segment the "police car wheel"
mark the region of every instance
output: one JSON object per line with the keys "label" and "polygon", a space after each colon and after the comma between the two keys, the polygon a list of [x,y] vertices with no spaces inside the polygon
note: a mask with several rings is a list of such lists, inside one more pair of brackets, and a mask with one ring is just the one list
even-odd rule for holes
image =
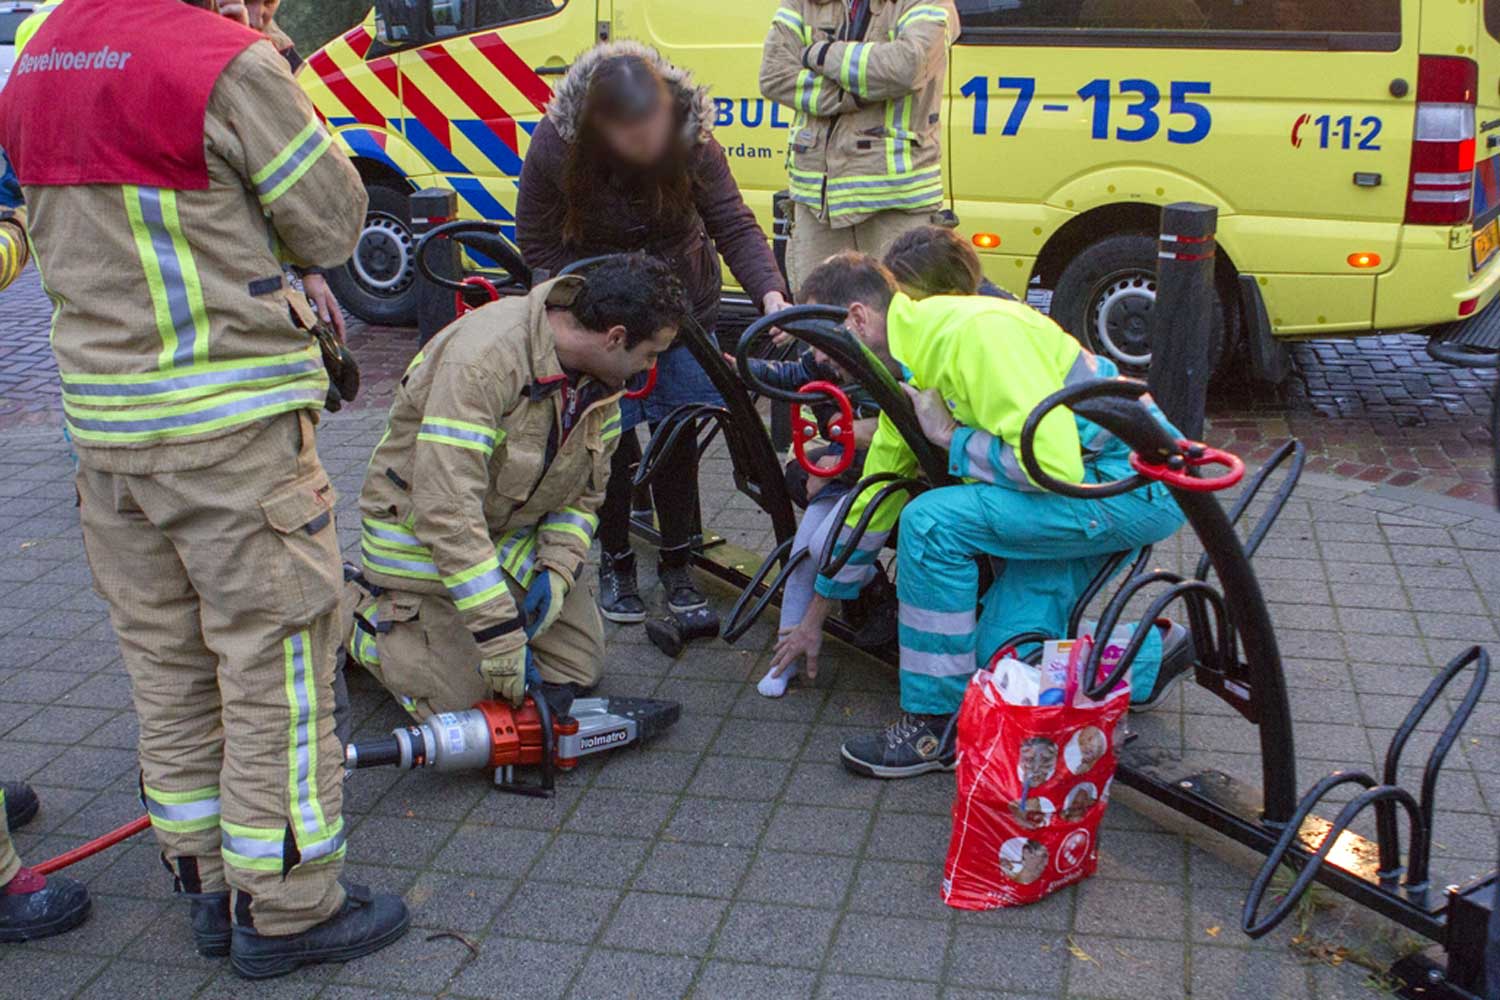
{"label": "police car wheel", "polygon": [[[1146,234],[1117,234],[1100,239],[1082,250],[1067,264],[1057,282],[1051,306],[1052,317],[1090,350],[1114,361],[1127,374],[1144,375],[1150,366],[1150,315],[1156,300],[1157,237]],[[1216,291],[1219,306],[1213,317],[1210,347],[1211,365],[1217,375],[1234,353],[1226,349],[1233,341],[1238,309],[1226,305],[1233,300],[1220,284]]]}
{"label": "police car wheel", "polygon": [[389,186],[376,184],[368,187],[369,205],[366,218],[354,256],[345,266],[328,273],[329,283],[342,304],[357,317],[372,324],[402,326],[415,324],[417,317],[417,292],[415,257],[416,239],[411,230],[407,192]]}

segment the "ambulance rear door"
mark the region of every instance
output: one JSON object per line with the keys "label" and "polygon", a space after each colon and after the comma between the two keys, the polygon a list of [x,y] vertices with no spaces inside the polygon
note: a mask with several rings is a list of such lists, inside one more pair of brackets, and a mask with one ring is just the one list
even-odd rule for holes
{"label": "ambulance rear door", "polygon": [[426,177],[412,178],[419,188],[431,185],[451,188],[459,194],[459,215],[504,222],[512,239],[518,177],[530,139],[552,95],[552,85],[566,72],[573,58],[593,45],[601,22],[598,0],[432,0],[433,17],[441,37],[436,41],[397,55],[402,82],[403,132],[432,169]]}

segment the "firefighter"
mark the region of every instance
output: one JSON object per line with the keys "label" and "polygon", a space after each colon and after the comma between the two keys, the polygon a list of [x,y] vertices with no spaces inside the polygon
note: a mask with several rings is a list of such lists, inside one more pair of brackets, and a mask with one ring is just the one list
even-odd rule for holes
{"label": "firefighter", "polygon": [[[876,558],[900,515],[897,561],[902,716],[882,732],[849,739],[840,753],[847,769],[864,776],[896,779],[954,767],[953,722],[972,672],[1007,640],[1028,631],[1062,636],[1074,603],[1110,555],[1158,543],[1178,530],[1184,518],[1164,486],[1156,483],[1108,500],[1079,500],[1041,491],[1025,474],[1017,454],[1022,426],[1037,404],[1069,383],[1118,374],[1112,362],[1093,355],[1056,324],[1024,304],[985,297],[938,296],[917,302],[898,292],[890,272],[870,257],[846,252],[825,262],[807,278],[804,295],[811,300],[850,308],[846,327],[910,385],[924,433],[948,452],[951,472],[965,484],[927,490],[900,511],[895,502],[879,510],[848,563],[836,576],[818,578],[815,599],[800,624],[780,640],[772,662],[778,668],[802,657],[809,676],[816,676],[823,624],[836,601],[851,599],[874,574]],[[1107,481],[1131,476],[1128,447],[1098,426],[1058,410],[1043,420],[1034,444],[1037,460],[1048,473],[1065,481]],[[889,420],[883,417],[870,446],[865,473],[917,474],[917,460]],[[980,557],[995,561],[997,576],[977,616]],[[863,514],[872,489],[854,503],[846,526],[854,526]],[[1163,669],[1152,682],[1160,690],[1180,678]]]}
{"label": "firefighter", "polygon": [[400,937],[409,919],[400,897],[339,883],[345,849],[341,749],[334,738],[332,693],[341,573],[332,515],[334,493],[315,449],[314,428],[328,385],[306,306],[286,286],[281,261],[334,267],[352,253],[366,207],[360,178],[322,129],[279,54],[256,33],[181,0],[142,0],[122,19],[111,0],[66,0],[35,30],[0,97],[0,143],[9,151],[26,196],[32,245],[54,304],[53,345],[61,377],[66,425],[78,454],[82,528],[96,588],[109,604],[139,715],[142,796],[176,889],[190,899],[190,920],[200,953],[226,954],[244,977],[278,976],[304,964],[367,954]]}
{"label": "firefighter", "polygon": [[961,31],[953,0],[782,0],[772,20],[760,70],[761,94],[796,113],[788,151],[789,192],[794,206],[786,268],[795,294],[812,268],[838,251],[857,250],[879,258],[904,230],[935,220],[943,205],[941,112],[947,79],[948,49]]}
{"label": "firefighter", "polygon": [[350,581],[345,598],[354,614],[347,647],[417,718],[460,709],[493,696],[520,706],[532,668],[554,704],[566,704],[599,681],[603,651],[603,625],[590,588],[580,581],[621,431],[620,397],[626,380],[645,371],[670,347],[690,308],[682,284],[661,259],[633,253],[608,258],[582,278],[570,275],[465,315],[432,341],[411,364],[392,408],[387,431],[372,458],[361,497],[363,577]]}

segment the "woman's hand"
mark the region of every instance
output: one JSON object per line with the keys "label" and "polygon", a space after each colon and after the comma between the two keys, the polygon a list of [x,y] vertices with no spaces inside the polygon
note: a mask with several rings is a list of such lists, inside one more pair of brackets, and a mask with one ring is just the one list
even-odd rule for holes
{"label": "woman's hand", "polygon": [[798,626],[780,637],[771,662],[774,676],[779,678],[789,670],[795,669],[798,660],[802,659],[808,680],[816,679],[818,672],[818,659],[823,641],[821,625],[812,623],[809,616]]}
{"label": "woman's hand", "polygon": [[342,343],[346,332],[344,316],[336,297],[322,274],[310,273],[303,276],[303,286],[305,294],[322,320],[333,327]]}
{"label": "woman's hand", "polygon": [[929,441],[946,450],[951,446],[953,435],[959,425],[952,415],[941,395],[933,388],[921,392],[902,382],[902,387],[912,404],[923,432]]}
{"label": "woman's hand", "polygon": [[[787,308],[791,305],[779,291],[773,291],[766,294],[762,301],[763,314],[768,316]],[[791,336],[778,328],[773,328],[771,332],[773,343],[780,345],[786,343]]]}

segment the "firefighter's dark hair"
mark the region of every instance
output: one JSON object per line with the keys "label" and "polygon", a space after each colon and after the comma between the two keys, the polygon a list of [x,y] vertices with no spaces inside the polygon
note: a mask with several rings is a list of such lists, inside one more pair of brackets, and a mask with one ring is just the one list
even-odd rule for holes
{"label": "firefighter's dark hair", "polygon": [[800,302],[845,307],[858,301],[882,314],[887,311],[896,291],[896,283],[889,270],[877,260],[869,255],[853,251],[844,251],[830,257],[817,267],[804,279],[798,292]]}
{"label": "firefighter's dark hair", "polygon": [[569,312],[586,329],[601,333],[622,325],[627,330],[626,347],[632,349],[664,328],[679,329],[691,310],[682,282],[661,258],[638,252],[613,255],[588,268],[584,274],[585,284],[569,307]]}

